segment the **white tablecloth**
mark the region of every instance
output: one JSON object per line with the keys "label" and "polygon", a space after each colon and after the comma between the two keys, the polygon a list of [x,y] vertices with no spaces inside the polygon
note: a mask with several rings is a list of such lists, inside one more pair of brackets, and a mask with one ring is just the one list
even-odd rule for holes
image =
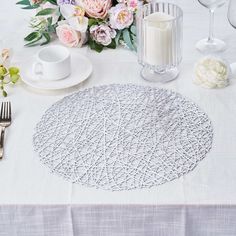
{"label": "white tablecloth", "polygon": [[[204,89],[193,84],[193,64],[202,56],[195,49],[196,41],[208,35],[208,11],[200,5],[197,0],[180,0],[176,2],[184,9],[184,45],[183,62],[181,66],[181,73],[178,79],[167,84],[148,83],[140,77],[140,70],[135,53],[124,49],[112,50],[106,50],[99,54],[85,47],[81,49],[71,49],[89,57],[95,70],[92,75],[87,81],[72,89],[66,91],[48,94],[49,93],[35,91],[22,84],[8,89],[9,93],[8,98],[0,100],[11,100],[13,109],[13,123],[7,130],[5,144],[6,144],[4,160],[0,162],[0,204],[128,204],[236,204],[236,89],[236,84],[233,80],[230,86],[224,89],[214,90]],[[76,91],[93,86],[113,83],[131,83],[161,87],[174,90],[194,101],[209,115],[214,127],[214,137],[212,150],[196,169],[187,175],[164,185],[149,189],[117,192],[112,192],[93,189],[70,183],[59,177],[50,173],[48,169],[40,163],[37,154],[33,151],[32,138],[35,126],[47,108],[62,97]],[[23,37],[27,32],[30,12],[25,11],[16,6],[14,0],[1,1],[0,10],[0,36],[7,44],[15,49],[14,62],[22,62],[28,57],[33,55],[39,48],[23,48]],[[216,11],[215,31],[217,36],[223,39],[228,45],[228,50],[221,55],[230,62],[236,61],[236,32],[227,21],[227,5]]]}

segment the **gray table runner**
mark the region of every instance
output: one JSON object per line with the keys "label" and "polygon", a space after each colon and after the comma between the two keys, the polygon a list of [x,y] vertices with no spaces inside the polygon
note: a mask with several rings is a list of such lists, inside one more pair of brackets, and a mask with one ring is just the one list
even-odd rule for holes
{"label": "gray table runner", "polygon": [[134,205],[129,206],[125,205],[121,206],[115,205],[113,206],[77,205],[59,206],[0,206],[0,236],[236,236],[236,206],[186,206],[176,205],[152,206]]}
{"label": "gray table runner", "polygon": [[107,85],[84,90],[64,98],[48,109],[37,126],[34,138],[34,146],[39,155],[42,162],[52,171],[74,183],[79,183],[86,186],[115,191],[148,188],[176,179],[194,169],[211,148],[213,133],[211,123],[206,114],[194,103],[186,99],[181,95],[169,90],[133,85]]}

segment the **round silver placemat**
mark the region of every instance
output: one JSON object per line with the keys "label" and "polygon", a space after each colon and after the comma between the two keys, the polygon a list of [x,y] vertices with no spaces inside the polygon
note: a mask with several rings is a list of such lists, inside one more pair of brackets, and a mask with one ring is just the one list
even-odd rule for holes
{"label": "round silver placemat", "polygon": [[71,182],[108,190],[127,190],[139,188],[146,188],[158,185],[177,178],[187,173],[195,168],[199,161],[203,159],[211,147],[213,135],[211,123],[207,116],[196,104],[187,100],[179,94],[168,90],[134,85],[108,85],[88,89],[66,97],[56,103],[48,109],[37,126],[33,141],[35,149],[38,153],[42,162],[53,171]]}

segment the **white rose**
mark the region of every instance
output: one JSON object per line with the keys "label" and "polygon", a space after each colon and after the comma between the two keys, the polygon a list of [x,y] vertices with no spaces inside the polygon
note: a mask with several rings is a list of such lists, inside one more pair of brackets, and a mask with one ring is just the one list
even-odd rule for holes
{"label": "white rose", "polygon": [[222,88],[227,86],[229,82],[229,67],[226,62],[219,58],[211,56],[207,56],[209,57],[205,57],[198,62],[195,66],[194,73],[195,71],[195,76],[194,83],[203,87],[208,88]]}
{"label": "white rose", "polygon": [[85,12],[83,8],[81,6],[77,6],[70,4],[63,4],[65,5],[61,5],[60,8],[61,13],[63,16],[67,21],[71,27],[77,31],[84,32],[86,32],[88,27],[88,18],[84,16]]}

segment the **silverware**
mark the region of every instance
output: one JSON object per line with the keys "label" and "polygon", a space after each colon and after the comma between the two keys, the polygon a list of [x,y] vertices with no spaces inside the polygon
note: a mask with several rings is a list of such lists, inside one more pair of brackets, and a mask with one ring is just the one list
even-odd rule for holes
{"label": "silverware", "polygon": [[10,126],[11,122],[11,103],[9,102],[2,102],[0,116],[0,125],[1,129],[0,144],[0,159],[4,158],[3,157],[4,144],[4,140],[5,128],[9,126]]}

